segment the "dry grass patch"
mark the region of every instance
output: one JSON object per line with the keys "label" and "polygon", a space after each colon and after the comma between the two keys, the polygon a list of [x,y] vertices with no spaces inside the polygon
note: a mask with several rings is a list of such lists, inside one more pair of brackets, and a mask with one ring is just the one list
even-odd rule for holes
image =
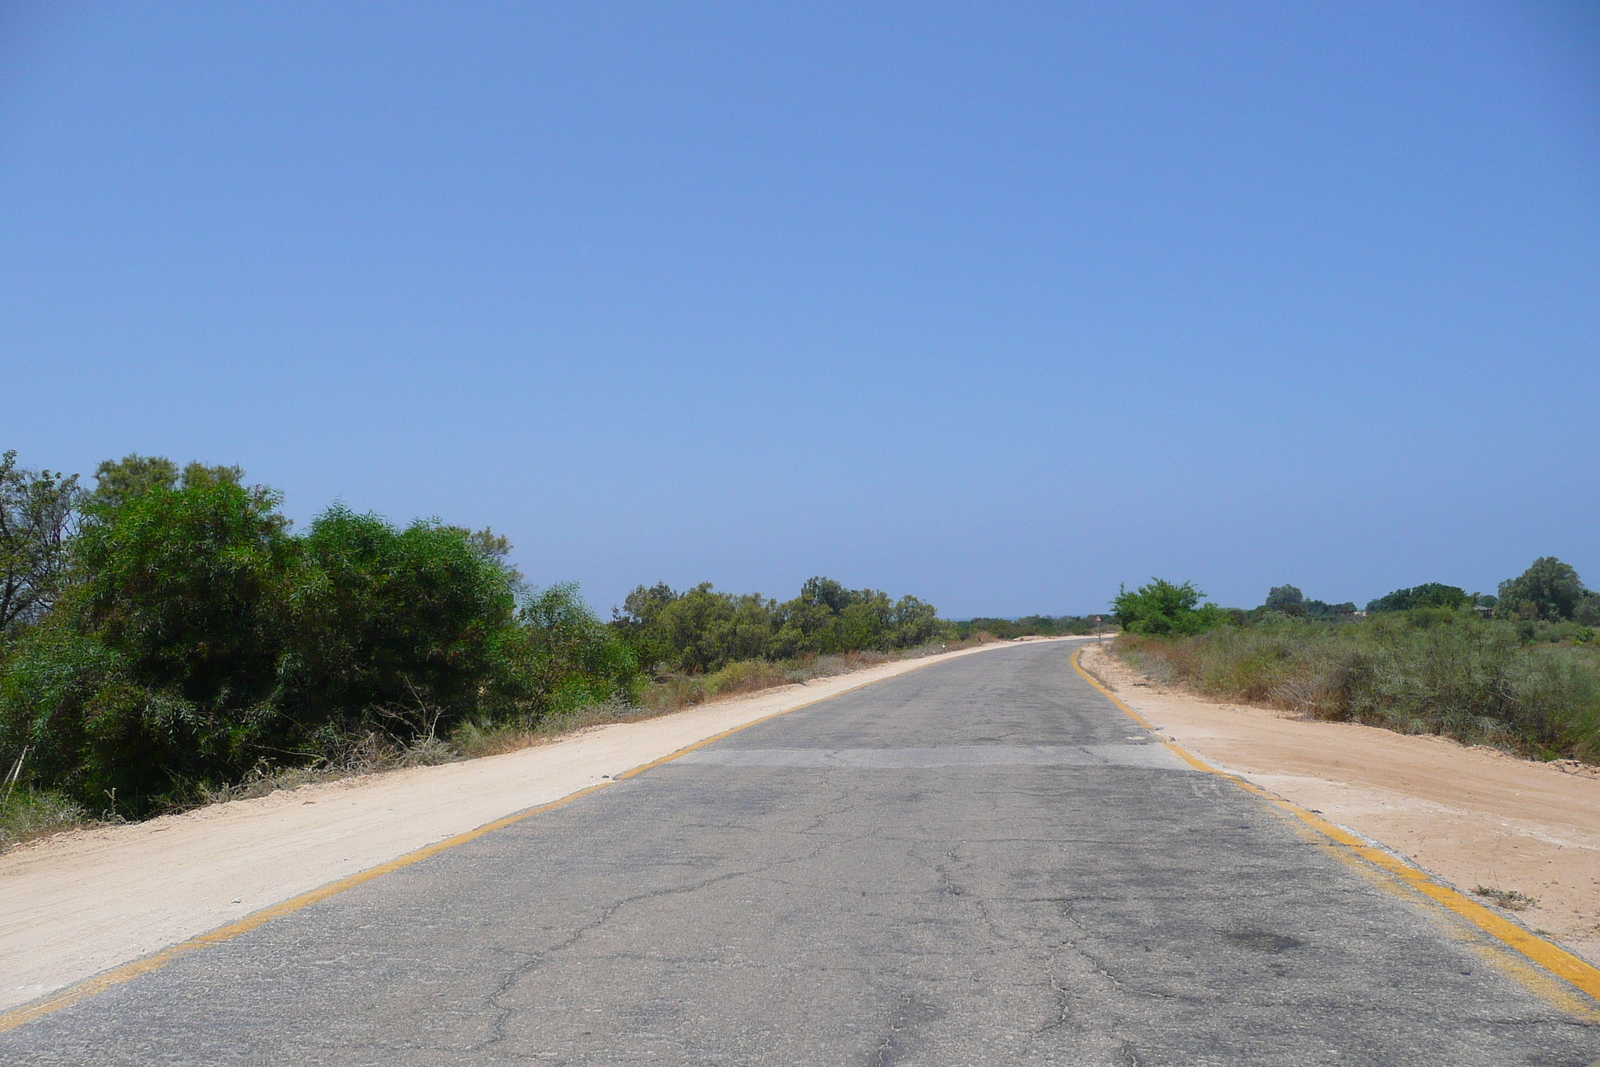
{"label": "dry grass patch", "polygon": [[1473,891],[1476,895],[1486,898],[1499,907],[1509,911],[1521,912],[1538,906],[1539,900],[1515,890],[1503,890],[1477,884]]}
{"label": "dry grass patch", "polygon": [[81,806],[55,793],[24,788],[11,788],[0,795],[0,852],[22,842],[89,825],[95,822]]}

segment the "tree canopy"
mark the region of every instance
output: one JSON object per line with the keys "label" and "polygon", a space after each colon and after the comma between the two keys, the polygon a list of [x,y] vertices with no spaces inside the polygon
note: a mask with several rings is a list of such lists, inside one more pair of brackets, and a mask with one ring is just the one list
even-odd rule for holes
{"label": "tree canopy", "polygon": [[0,454],[0,637],[48,612],[61,588],[67,559],[67,547],[81,494],[76,475],[68,476],[47,470],[37,471],[18,468],[15,450]]}
{"label": "tree canopy", "polygon": [[1544,620],[1575,620],[1591,625],[1600,622],[1600,595],[1586,588],[1573,567],[1552,556],[1536,559],[1522,575],[1499,583],[1496,614],[1505,617]]}
{"label": "tree canopy", "polygon": [[1414,587],[1398,589],[1368,603],[1366,610],[1370,612],[1391,612],[1433,607],[1454,609],[1472,605],[1475,599],[1459,587],[1438,583],[1425,583]]}

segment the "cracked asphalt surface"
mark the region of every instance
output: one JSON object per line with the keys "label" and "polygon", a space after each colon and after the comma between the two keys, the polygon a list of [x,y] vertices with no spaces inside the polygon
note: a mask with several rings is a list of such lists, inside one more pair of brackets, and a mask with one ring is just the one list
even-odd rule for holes
{"label": "cracked asphalt surface", "polygon": [[715,745],[287,916],[0,1037],[3,1064],[676,1064],[1154,1064],[1591,1065],[1600,1055],[1600,1027],[1554,1008],[1507,975],[1502,953],[1442,913],[1386,891],[1242,789],[1179,764],[1070,669],[1068,644],[1029,644],[949,661],[759,724]]}

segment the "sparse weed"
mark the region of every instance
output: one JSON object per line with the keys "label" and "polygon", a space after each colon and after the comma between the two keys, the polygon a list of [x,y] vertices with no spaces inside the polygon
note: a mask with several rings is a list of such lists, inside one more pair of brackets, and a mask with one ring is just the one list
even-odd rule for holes
{"label": "sparse weed", "polygon": [[1515,890],[1504,890],[1478,885],[1472,891],[1477,895],[1488,899],[1497,906],[1509,911],[1522,912],[1538,906],[1539,900]]}

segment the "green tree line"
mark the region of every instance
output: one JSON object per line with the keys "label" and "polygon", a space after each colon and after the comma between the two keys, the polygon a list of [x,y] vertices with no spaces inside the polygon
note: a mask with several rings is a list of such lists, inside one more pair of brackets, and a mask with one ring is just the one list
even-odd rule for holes
{"label": "green tree line", "polygon": [[279,492],[245,482],[241,469],[134,455],[99,465],[91,489],[61,472],[25,470],[11,451],[0,457],[0,772],[12,771],[2,789],[45,789],[87,808],[136,816],[188,801],[263,769],[326,763],[361,739],[377,736],[402,747],[468,730],[526,727],[599,703],[636,704],[656,677],[718,671],[746,660],[779,661],[866,650],[897,651],[955,635],[922,600],[813,578],[789,601],[718,592],[707,583],[679,593],[662,584],[636,589],[610,622],[597,618],[571,583],[533,589],[508,562],[509,543],[494,534],[424,519],[403,526],[335,504],[297,532],[282,513]]}
{"label": "green tree line", "polygon": [[892,600],[884,591],[848,588],[830,578],[814,577],[804,583],[798,596],[783,603],[757,594],[734,594],[717,591],[708,582],[680,592],[663,583],[648,587],[641,585],[628,595],[613,621],[617,630],[646,665],[692,674],[712,672],[741,660],[785,661],[826,654],[866,650],[889,651],[911,648],[956,636],[952,625],[940,619],[934,607],[911,595]]}
{"label": "green tree line", "polygon": [[1587,589],[1573,567],[1554,557],[1540,557],[1521,574],[1498,583],[1497,594],[1468,593],[1461,587],[1435,582],[1399,589],[1369,601],[1361,612],[1352,601],[1334,604],[1308,598],[1294,585],[1271,587],[1263,604],[1253,609],[1226,608],[1201,602],[1205,594],[1188,581],[1180,584],[1157,578],[1131,592],[1124,585],[1112,602],[1112,619],[1126,632],[1148,635],[1197,634],[1224,625],[1245,626],[1287,618],[1346,623],[1362,616],[1426,609],[1472,612],[1484,618],[1569,625],[1561,632],[1579,637],[1600,623],[1600,592]]}
{"label": "green tree line", "polygon": [[99,466],[93,491],[55,473],[22,471],[8,452],[0,472],[0,555],[6,614],[0,636],[0,765],[17,768],[16,778],[60,791],[87,805],[139,815],[205,785],[232,781],[263,763],[290,764],[321,760],[362,731],[381,730],[402,744],[473,721],[535,720],[568,706],[628,694],[637,683],[638,663],[627,643],[597,620],[569,585],[531,591],[506,561],[503,539],[432,520],[401,526],[336,504],[296,535],[281,512],[278,492],[244,483],[241,470],[134,456]]}

